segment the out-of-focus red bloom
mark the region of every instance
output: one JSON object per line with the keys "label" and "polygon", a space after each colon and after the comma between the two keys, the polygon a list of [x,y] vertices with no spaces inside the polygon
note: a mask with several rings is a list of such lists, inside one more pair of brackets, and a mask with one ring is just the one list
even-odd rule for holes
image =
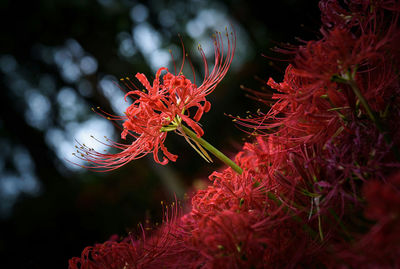
{"label": "out-of-focus red bloom", "polygon": [[337,252],[329,261],[329,268],[337,268],[341,265],[345,264],[354,268],[399,268],[400,264],[400,173],[398,172],[388,178],[385,182],[374,180],[366,183],[363,190],[367,205],[364,212],[366,217],[375,222],[370,227],[369,231],[361,235],[357,235],[357,240],[353,243],[341,244],[337,246]]}
{"label": "out-of-focus red bloom", "polygon": [[[178,74],[174,75],[165,68],[160,68],[157,72],[152,86],[144,74],[137,72],[136,77],[143,86],[143,91],[128,80],[123,80],[129,91],[125,96],[125,102],[128,97],[133,97],[134,101],[127,109],[124,116],[114,116],[104,112],[106,118],[113,121],[123,121],[123,130],[120,137],[125,140],[129,137],[133,139],[132,144],[123,144],[107,139],[105,144],[122,151],[115,154],[104,154],[80,144],[77,146],[78,152],[77,157],[90,163],[87,167],[101,171],[107,171],[115,169],[131,161],[153,152],[155,162],[165,165],[170,161],[176,161],[178,156],[170,153],[164,144],[168,131],[176,131],[181,134],[180,127],[183,122],[194,130],[198,136],[202,136],[204,132],[198,123],[204,113],[210,110],[211,104],[206,100],[206,96],[212,92],[225,76],[233,59],[236,43],[236,37],[234,32],[226,32],[227,44],[226,56],[224,56],[224,45],[221,32],[214,35],[214,52],[215,56],[214,67],[210,73],[206,56],[199,45],[199,50],[205,66],[205,76],[202,84],[198,86],[185,77],[182,73],[184,61]],[[158,157],[160,149],[164,156],[162,160]]]}

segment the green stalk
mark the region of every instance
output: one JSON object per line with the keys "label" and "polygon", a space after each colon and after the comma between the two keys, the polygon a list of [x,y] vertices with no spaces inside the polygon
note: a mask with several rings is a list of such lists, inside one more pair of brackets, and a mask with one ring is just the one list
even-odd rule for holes
{"label": "green stalk", "polygon": [[[373,122],[379,131],[379,132],[383,134],[384,139],[386,143],[390,145],[393,142],[391,137],[388,133],[386,126],[382,123],[375,113],[371,108],[359,89],[355,80],[354,79],[354,74],[350,75],[351,74],[347,74],[339,77],[336,76],[332,79],[335,81],[349,85],[354,93],[357,97],[360,102],[363,106],[367,113],[369,117]],[[398,161],[400,161],[400,153],[395,145],[392,145],[391,150]]]}
{"label": "green stalk", "polygon": [[238,165],[225,155],[205,140],[200,137],[197,136],[193,131],[181,124],[180,127],[181,127],[183,132],[193,140],[202,146],[220,160],[224,163],[230,167],[239,174],[242,174],[243,170]]}
{"label": "green stalk", "polygon": [[353,91],[361,103],[364,107],[367,113],[370,118],[374,123],[380,132],[383,133],[385,132],[385,129],[383,125],[379,119],[376,115],[372,110],[368,103],[360,91],[356,83],[353,79],[349,79],[351,80],[347,80],[347,84],[351,87]]}
{"label": "green stalk", "polygon": [[[348,83],[349,84],[353,91],[360,101],[366,110],[370,118],[374,123],[381,134],[382,132],[385,142],[389,145],[393,143],[392,139],[387,130],[387,129],[370,107],[360,91],[356,83],[353,79],[352,79],[348,81]],[[400,161],[400,153],[395,145],[391,145],[391,150],[398,161]]]}
{"label": "green stalk", "polygon": [[[297,222],[301,225],[302,225],[303,230],[309,234],[312,238],[316,238],[318,234],[297,215],[288,207],[286,206],[284,206],[284,210]],[[277,203],[278,206],[281,206],[283,204],[273,193],[269,192],[268,191],[267,195],[270,199]],[[323,241],[323,236],[320,235],[321,241]]]}
{"label": "green stalk", "polygon": [[346,227],[342,222],[336,213],[333,209],[329,209],[330,214],[331,214],[337,223],[338,223],[346,237],[348,238],[348,240],[352,241],[353,239],[353,238],[350,234]]}

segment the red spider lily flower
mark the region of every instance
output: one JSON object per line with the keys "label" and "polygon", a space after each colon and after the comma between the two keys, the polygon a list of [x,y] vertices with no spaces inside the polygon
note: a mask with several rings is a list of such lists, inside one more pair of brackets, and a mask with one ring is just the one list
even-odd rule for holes
{"label": "red spider lily flower", "polygon": [[390,58],[385,55],[388,51],[392,51],[398,48],[393,42],[398,39],[399,34],[392,25],[389,29],[379,29],[379,31],[383,30],[383,34],[373,29],[367,32],[357,35],[348,30],[337,27],[327,32],[322,31],[323,39],[316,41],[310,41],[304,46],[300,46],[297,50],[293,65],[294,65],[293,73],[303,78],[310,78],[309,85],[313,85],[317,88],[329,85],[331,81],[337,77],[343,77],[347,75],[345,74],[358,72],[356,77],[371,73],[381,73],[375,69],[383,67],[384,73],[391,72],[388,63]]}
{"label": "red spider lily flower", "polygon": [[[310,83],[311,79],[307,78],[303,78],[294,72],[294,67],[290,64],[286,70],[284,80],[281,84],[276,82],[270,77],[268,85],[279,92],[273,94],[272,99],[277,101],[271,107],[267,114],[259,113],[257,115],[244,119],[240,119],[236,122],[246,127],[254,129],[254,132],[263,135],[272,135],[277,144],[281,144],[282,150],[296,147],[303,144],[320,143],[323,145],[338,129],[341,125],[340,120],[340,114],[331,110],[333,101],[327,100],[326,96],[332,96],[335,103],[341,101],[340,106],[346,111],[346,98],[339,92],[337,92],[337,84],[331,82],[324,88],[319,87],[314,83]],[[335,93],[333,95],[329,92]]]}
{"label": "red spider lily flower", "polygon": [[[193,83],[182,74],[184,64],[183,60],[179,73],[174,75],[169,72],[167,68],[160,68],[156,73],[152,86],[143,73],[136,73],[137,80],[145,87],[142,91],[129,80],[122,79],[129,90],[125,96],[125,102],[128,97],[133,97],[134,101],[127,109],[124,116],[116,116],[103,112],[103,117],[113,121],[122,121],[123,130],[120,137],[125,141],[129,136],[134,141],[130,144],[123,144],[107,139],[105,144],[122,151],[115,154],[104,154],[80,144],[77,147],[78,154],[74,155],[83,160],[89,162],[92,166],[82,166],[99,171],[111,171],[131,161],[152,153],[156,162],[164,165],[171,161],[176,161],[178,156],[169,152],[164,144],[168,131],[175,131],[179,134],[186,136],[180,127],[184,123],[194,130],[199,138],[205,133],[198,123],[204,113],[210,110],[211,104],[206,100],[206,96],[212,92],[225,76],[233,59],[236,46],[236,36],[234,32],[226,32],[227,44],[227,49],[225,57],[222,34],[218,32],[214,37],[214,53],[215,57],[214,66],[210,73],[205,54],[199,45],[199,50],[205,66],[205,74],[203,82],[199,87]],[[158,156],[160,149],[164,156],[161,160]],[[189,113],[196,111],[194,117]],[[184,57],[185,52],[183,48]]]}

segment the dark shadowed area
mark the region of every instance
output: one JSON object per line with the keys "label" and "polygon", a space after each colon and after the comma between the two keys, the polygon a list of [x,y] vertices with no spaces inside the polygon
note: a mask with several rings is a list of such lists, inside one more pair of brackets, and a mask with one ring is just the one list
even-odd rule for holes
{"label": "dark shadowed area", "polygon": [[217,160],[209,166],[180,136],[169,134],[166,144],[169,150],[179,156],[177,161],[164,166],[155,163],[151,155],[131,163],[115,171],[104,173],[88,171],[70,163],[80,161],[72,156],[76,140],[100,151],[108,149],[90,137],[120,139],[120,130],[90,110],[97,107],[120,116],[128,105],[123,99],[124,94],[116,84],[120,78],[133,77],[138,72],[145,73],[150,80],[158,68],[164,66],[173,70],[174,65],[170,55],[170,50],[178,67],[183,59],[179,34],[196,70],[196,79],[201,80],[204,69],[196,47],[201,44],[209,60],[210,68],[213,61],[212,34],[216,31],[224,32],[232,24],[237,34],[237,50],[229,73],[209,98],[212,108],[200,121],[206,133],[203,137],[228,155],[234,154],[249,137],[235,126],[228,114],[245,116],[247,111],[256,111],[261,105],[247,96],[241,85],[258,90],[265,86],[262,81],[272,76],[279,82],[283,75],[284,61],[273,61],[261,55],[277,58],[282,56],[269,50],[281,42],[297,43],[293,36],[308,40],[317,36],[320,18],[317,1],[266,1],[262,7],[257,1],[204,1],[192,0],[188,1],[70,0],[6,1],[1,1],[0,72],[0,248],[2,268],[66,268],[69,258],[80,255],[84,247],[105,241],[114,234],[125,235],[136,230],[137,224],[148,220],[155,223],[161,219],[160,201],[173,201],[175,193],[180,201],[192,190],[198,188],[212,171],[222,165]]}

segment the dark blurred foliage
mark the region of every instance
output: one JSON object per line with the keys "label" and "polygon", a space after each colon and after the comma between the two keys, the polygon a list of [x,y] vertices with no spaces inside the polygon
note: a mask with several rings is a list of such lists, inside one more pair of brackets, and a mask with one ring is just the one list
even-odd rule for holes
{"label": "dark blurred foliage", "polygon": [[[179,155],[177,162],[162,166],[154,163],[151,157],[133,162],[118,170],[107,173],[97,173],[71,167],[64,159],[72,160],[74,134],[83,133],[90,137],[92,126],[100,123],[90,108],[100,106],[103,110],[115,113],[116,105],[109,99],[117,93],[108,89],[112,80],[142,72],[151,78],[158,63],[165,62],[165,52],[171,48],[179,66],[180,62],[180,35],[200,75],[203,69],[198,60],[196,47],[199,42],[212,44],[210,37],[213,30],[223,31],[231,22],[237,31],[238,51],[230,72],[210,98],[212,109],[202,120],[206,139],[228,154],[233,154],[247,138],[223,113],[244,116],[247,110],[256,111],[261,104],[247,97],[247,92],[240,89],[240,85],[259,90],[263,87],[262,81],[271,76],[280,81],[287,62],[274,61],[262,56],[282,57],[269,49],[282,42],[296,43],[295,36],[306,40],[317,36],[320,24],[317,1],[266,1],[262,2],[238,0],[232,1],[160,1],[100,0],[96,1],[64,0],[11,1],[3,0],[0,4],[1,11],[0,60],[0,109],[1,113],[0,124],[0,251],[2,268],[66,268],[69,257],[80,255],[85,246],[104,241],[114,234],[125,235],[130,231],[135,232],[138,223],[147,219],[154,223],[161,219],[160,200],[172,201],[175,193],[182,200],[184,193],[192,189],[200,178],[205,179],[209,173],[220,166],[217,160],[213,165],[206,164],[182,138],[172,134],[167,138],[167,145],[171,152]],[[157,43],[152,52],[148,41]],[[118,138],[117,128],[111,135]],[[212,51],[206,55],[212,60]]]}

